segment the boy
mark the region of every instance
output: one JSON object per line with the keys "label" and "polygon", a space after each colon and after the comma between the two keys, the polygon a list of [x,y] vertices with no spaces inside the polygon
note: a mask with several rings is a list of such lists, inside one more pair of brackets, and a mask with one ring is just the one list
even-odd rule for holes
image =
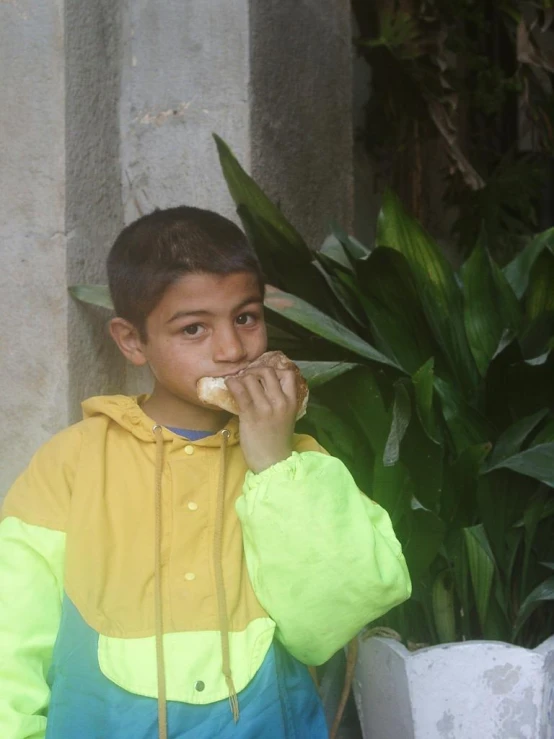
{"label": "boy", "polygon": [[0,735],[5,739],[323,739],[328,735],[320,703],[306,666],[322,664],[363,626],[409,596],[411,582],[387,513],[360,493],[342,463],[326,454],[312,438],[293,434],[296,405],[294,376],[290,371],[261,367],[226,382],[239,407],[238,417],[199,402],[195,383],[203,376],[235,375],[267,349],[263,310],[264,283],[259,264],[238,226],[212,212],[184,207],[150,213],[122,230],[108,257],[109,282],[116,313],[109,331],[125,357],[136,366],[148,364],[155,379],[152,394],[135,398],[116,396],[92,398],[83,404],[84,420],[60,433],[41,448],[6,497],[0,529],[0,567],[2,574],[2,607],[0,613]]}

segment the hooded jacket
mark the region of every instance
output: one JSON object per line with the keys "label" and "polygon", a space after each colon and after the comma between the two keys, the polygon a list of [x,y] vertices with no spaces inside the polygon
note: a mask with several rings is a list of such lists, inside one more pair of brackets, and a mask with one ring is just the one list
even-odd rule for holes
{"label": "hooded jacket", "polygon": [[[239,443],[238,421],[234,416],[223,430],[193,443],[154,423],[139,407],[143,399],[108,395],[84,402],[84,420],[56,435],[38,451],[6,497],[0,525],[0,571],[2,579],[0,618],[0,733],[4,739],[70,738],[71,705],[94,695],[103,724],[95,733],[90,727],[79,737],[158,737],[156,726],[137,734],[138,707],[157,702],[161,725],[179,710],[207,711],[230,698],[236,721],[243,698],[274,664],[285,661],[290,676],[303,664],[320,665],[368,623],[410,596],[410,581],[401,550],[386,511],[359,492],[342,462],[329,456],[311,437],[295,434],[293,455],[257,475],[248,470]],[[103,696],[117,689],[112,719],[102,712]],[[204,736],[219,736],[213,726]]]}

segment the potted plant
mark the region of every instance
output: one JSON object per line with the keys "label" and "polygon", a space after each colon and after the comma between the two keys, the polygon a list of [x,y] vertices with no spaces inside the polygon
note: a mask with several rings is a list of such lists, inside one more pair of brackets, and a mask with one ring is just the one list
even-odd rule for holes
{"label": "potted plant", "polygon": [[[271,345],[284,349],[302,365],[312,387],[312,401],[302,427],[348,465],[360,487],[388,510],[404,549],[414,584],[413,598],[370,627],[386,628],[400,640],[360,634],[354,687],[365,739],[432,739],[436,737],[499,736],[548,737],[554,678],[554,528],[554,228],[538,235],[502,270],[491,257],[484,230],[459,273],[454,271],[433,241],[406,212],[392,192],[385,193],[374,246],[369,248],[336,227],[319,250],[313,251],[240,166],[224,142],[216,137],[222,168],[240,216],[270,282],[266,300]],[[106,298],[102,288],[80,286],[72,290],[80,298],[102,303]]]}

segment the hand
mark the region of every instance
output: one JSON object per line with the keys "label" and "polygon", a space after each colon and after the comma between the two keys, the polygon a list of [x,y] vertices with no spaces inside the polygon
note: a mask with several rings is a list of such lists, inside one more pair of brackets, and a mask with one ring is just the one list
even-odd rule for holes
{"label": "hand", "polygon": [[260,367],[249,370],[240,376],[227,378],[226,383],[239,408],[240,443],[248,466],[253,472],[257,473],[290,456],[292,452],[292,439],[297,411],[295,371],[276,369],[272,367]]}

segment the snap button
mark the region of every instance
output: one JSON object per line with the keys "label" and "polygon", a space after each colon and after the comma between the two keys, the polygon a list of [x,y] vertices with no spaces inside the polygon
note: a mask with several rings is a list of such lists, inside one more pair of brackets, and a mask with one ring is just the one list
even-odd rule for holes
{"label": "snap button", "polygon": [[199,680],[199,681],[196,682],[194,687],[196,691],[201,692],[205,689],[205,684],[204,682]]}
{"label": "snap button", "polygon": [[188,503],[188,506],[189,510],[194,511],[198,509],[198,504],[192,501]]}
{"label": "snap button", "polygon": [[191,455],[194,453],[194,447],[191,445],[187,445],[184,450],[186,454]]}
{"label": "snap button", "polygon": [[185,578],[187,581],[191,581],[195,580],[196,576],[194,573],[190,572],[185,574]]}

